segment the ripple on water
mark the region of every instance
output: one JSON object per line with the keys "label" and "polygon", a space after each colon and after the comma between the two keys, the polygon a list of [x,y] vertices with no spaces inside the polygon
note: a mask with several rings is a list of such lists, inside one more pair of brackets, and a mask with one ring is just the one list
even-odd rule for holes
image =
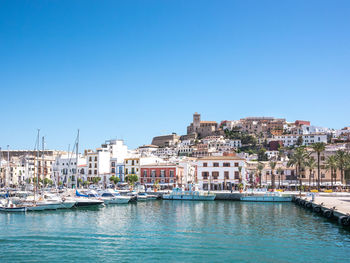
{"label": "ripple on water", "polygon": [[272,204],[229,202],[192,202],[170,201],[154,201],[135,204],[110,206],[99,209],[80,209],[39,213],[28,213],[24,215],[0,214],[0,254],[1,262],[61,262],[65,261],[84,262],[88,261],[99,262],[128,262],[133,261],[152,262],[156,261],[183,262],[217,262],[228,261],[251,262],[293,262],[297,261],[320,262],[331,262],[342,261],[350,256],[350,245],[349,232],[341,227],[292,204]]}

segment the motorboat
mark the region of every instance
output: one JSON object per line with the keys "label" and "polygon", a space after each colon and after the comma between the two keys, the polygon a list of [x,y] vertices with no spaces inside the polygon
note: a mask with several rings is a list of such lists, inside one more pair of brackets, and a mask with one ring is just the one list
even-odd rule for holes
{"label": "motorboat", "polygon": [[180,188],[174,188],[170,194],[164,194],[162,198],[165,200],[177,200],[196,201],[212,201],[215,199],[216,195],[212,193],[200,191],[196,191],[188,190],[190,191],[185,191]]}
{"label": "motorboat", "polygon": [[77,189],[76,192],[76,198],[73,199],[77,202],[75,204],[76,207],[80,207],[95,206],[101,205],[105,202],[98,196],[97,192],[93,191],[89,191],[88,193],[79,193]]}
{"label": "motorboat", "polygon": [[100,195],[105,204],[123,204],[127,203],[131,200],[132,196],[121,196],[120,193],[111,189],[106,189],[108,190],[101,191]]}

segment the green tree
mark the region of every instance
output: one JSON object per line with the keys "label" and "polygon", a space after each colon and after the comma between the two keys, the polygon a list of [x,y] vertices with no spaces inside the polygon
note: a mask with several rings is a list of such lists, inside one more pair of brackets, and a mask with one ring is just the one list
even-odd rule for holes
{"label": "green tree", "polygon": [[88,184],[89,186],[89,180],[88,182],[87,180],[83,182],[83,186],[85,186],[85,188]]}
{"label": "green tree", "polygon": [[101,178],[102,177],[92,177],[92,180],[93,184],[98,184],[100,182]]}
{"label": "green tree", "polygon": [[116,176],[112,176],[108,179],[112,182],[113,182],[114,186],[115,187],[118,183],[120,180],[120,178]]}
{"label": "green tree", "polygon": [[262,184],[262,172],[265,167],[265,165],[263,163],[259,162],[258,163],[257,168],[258,172],[259,182],[260,188]]}
{"label": "green tree", "polygon": [[276,167],[277,163],[276,161],[270,161],[269,163],[271,170],[271,187],[273,191],[275,188],[275,176],[274,171]]}
{"label": "green tree", "polygon": [[261,148],[258,153],[258,161],[267,161],[268,159],[267,155],[266,154],[266,150],[265,148]]}
{"label": "green tree", "polygon": [[299,136],[296,142],[297,147],[298,146],[302,146],[303,142],[302,136]]}
{"label": "green tree", "polygon": [[282,167],[278,167],[277,169],[277,173],[279,177],[279,189],[281,186],[281,177],[283,172],[283,168]]}
{"label": "green tree", "polygon": [[78,186],[77,186],[79,189],[80,185],[84,184],[83,183],[83,180],[80,178],[78,178],[77,181]]}
{"label": "green tree", "polygon": [[312,146],[313,151],[317,153],[317,164],[318,174],[318,178],[317,187],[319,191],[320,189],[320,157],[321,153],[325,150],[325,144],[322,142],[316,142],[318,143],[314,143]]}
{"label": "green tree", "polygon": [[291,156],[290,159],[287,164],[288,167],[293,166],[297,167],[296,168],[297,178],[299,178],[299,187],[300,195],[301,197],[302,183],[301,169],[305,166],[305,162],[308,157],[308,155],[304,147],[297,147],[294,152]]}
{"label": "green tree", "polygon": [[132,188],[134,185],[138,180],[138,176],[135,174],[130,174],[126,176],[126,180],[130,186],[131,184]]}
{"label": "green tree", "polygon": [[306,159],[305,163],[305,167],[309,169],[309,187],[311,187],[311,178],[312,172],[316,167],[316,163],[315,159],[311,156],[310,156]]}
{"label": "green tree", "polygon": [[327,171],[328,170],[330,170],[331,174],[331,186],[333,190],[333,181],[335,176],[336,178],[336,173],[338,166],[337,159],[335,155],[332,155],[327,158],[325,163]]}
{"label": "green tree", "polygon": [[341,183],[344,184],[344,173],[347,161],[348,157],[349,158],[347,153],[343,150],[338,150],[335,155],[336,157],[338,169],[340,170],[341,176]]}

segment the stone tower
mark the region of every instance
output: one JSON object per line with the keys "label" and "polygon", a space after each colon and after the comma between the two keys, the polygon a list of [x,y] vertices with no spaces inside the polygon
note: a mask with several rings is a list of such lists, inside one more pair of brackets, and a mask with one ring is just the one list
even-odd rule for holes
{"label": "stone tower", "polygon": [[194,132],[197,132],[200,127],[200,113],[199,115],[196,111],[193,115],[193,126]]}

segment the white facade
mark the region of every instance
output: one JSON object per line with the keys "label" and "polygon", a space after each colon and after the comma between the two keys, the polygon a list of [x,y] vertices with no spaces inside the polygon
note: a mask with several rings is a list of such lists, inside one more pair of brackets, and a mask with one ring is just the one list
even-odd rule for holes
{"label": "white facade", "polygon": [[[200,189],[207,190],[210,184],[211,186],[211,190],[220,190],[231,189],[232,185],[239,183],[240,175],[243,180],[246,180],[245,165],[245,160],[237,157],[221,156],[223,157],[206,157],[198,159],[197,164],[197,179]],[[242,167],[241,174],[239,172],[239,167]]]}
{"label": "white facade", "polygon": [[[76,178],[73,176],[76,176],[76,171],[77,161],[76,154],[70,155],[66,154],[57,156],[53,164],[53,175],[51,179],[55,182],[56,185],[62,184],[71,187],[75,184]],[[78,177],[84,181],[86,180],[86,157],[79,155],[78,158]]]}
{"label": "white facade", "polygon": [[276,140],[281,141],[283,142],[283,146],[292,146],[296,145],[299,136],[301,136],[303,141],[302,145],[306,146],[319,142],[327,143],[327,135],[325,134],[308,134],[310,135],[288,135],[274,136],[273,139],[269,139],[269,141],[274,141]]}

